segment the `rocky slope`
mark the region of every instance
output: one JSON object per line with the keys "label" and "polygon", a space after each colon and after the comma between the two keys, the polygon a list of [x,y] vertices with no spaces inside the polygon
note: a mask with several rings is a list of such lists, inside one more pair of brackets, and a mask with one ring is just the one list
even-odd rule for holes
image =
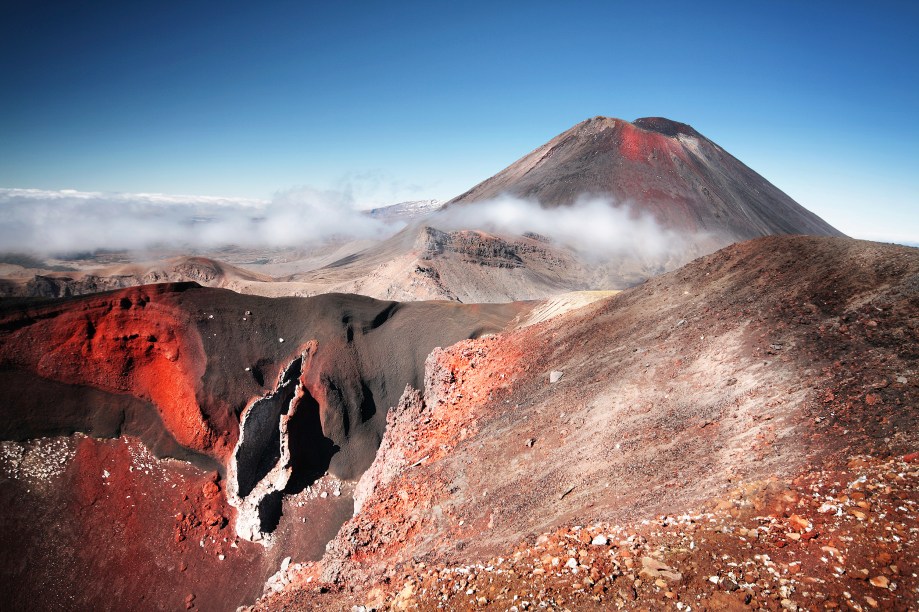
{"label": "rocky slope", "polygon": [[378,296],[396,300],[443,299],[467,303],[480,302],[502,302],[541,298],[570,289],[581,290],[589,287],[591,271],[570,251],[533,236],[498,236],[488,232],[471,230],[443,231],[427,225],[416,225],[407,228],[389,240],[314,271],[289,277],[287,281],[304,283],[322,289]]}
{"label": "rocky slope", "polygon": [[285,607],[466,608],[527,609],[537,604],[582,609],[670,607],[700,609],[852,607],[910,609],[916,602],[917,447],[919,384],[919,250],[838,238],[772,237],[735,245],[613,297],[517,331],[454,345],[428,357],[424,387],[405,390],[374,463],[356,488],[356,516],[343,526],[320,562],[291,566],[273,580],[259,609]]}

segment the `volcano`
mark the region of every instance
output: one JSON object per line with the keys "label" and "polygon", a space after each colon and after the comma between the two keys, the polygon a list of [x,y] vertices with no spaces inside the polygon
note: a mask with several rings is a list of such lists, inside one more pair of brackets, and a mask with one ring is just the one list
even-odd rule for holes
{"label": "volcano", "polygon": [[386,303],[361,296],[330,294],[308,298],[263,298],[186,283],[163,283],[74,298],[0,302],[0,585],[9,606],[55,610],[62,600],[68,609],[103,609],[136,604],[158,598],[155,608],[178,609],[187,594],[202,598],[208,609],[231,609],[257,596],[271,569],[287,555],[321,556],[324,546],[351,511],[351,482],[371,464],[385,428],[388,408],[396,404],[406,385],[422,385],[424,359],[434,348],[501,330],[530,304],[473,306],[442,302]]}
{"label": "volcano", "polygon": [[[766,235],[801,234],[838,237],[842,234],[690,126],[663,118],[643,118],[634,122],[597,116],[573,127],[451,201],[442,209],[433,201],[411,202],[369,212],[371,216],[405,221],[409,225],[388,239],[331,245],[282,265],[265,263],[275,258],[247,252],[235,265],[222,261],[227,252],[210,253],[207,257],[172,257],[162,261],[94,268],[80,261],[80,271],[27,270],[13,265],[0,282],[0,295],[55,296],[75,295],[153,282],[188,281],[264,296],[306,296],[331,292],[354,293],[379,299],[403,301],[441,299],[469,303],[543,299],[569,291],[625,289],[732,243]],[[665,246],[649,252],[634,238],[635,247],[614,249],[616,254],[592,252],[525,228],[482,227],[475,221],[484,206],[506,198],[517,198],[546,210],[574,207],[583,200],[600,199],[623,211],[621,232],[632,235],[630,218],[637,223],[650,220],[652,241]],[[583,211],[585,228],[593,222],[590,211]]]}
{"label": "volcano", "polygon": [[632,122],[606,117],[596,117],[577,124],[488,179],[448,202],[448,206],[490,200],[507,195],[535,201],[546,207],[570,205],[586,196],[608,197],[619,203],[631,203],[636,210],[650,213],[666,228],[689,232],[706,232],[737,241],[768,235],[796,234],[838,236],[843,234],[802,206],[716,144],[688,125],[660,117],[641,118]]}
{"label": "volcano", "polygon": [[[544,298],[571,290],[622,290],[733,243],[761,236],[799,234],[836,237],[842,234],[690,126],[663,118],[645,118],[630,122],[598,116],[578,124],[446,204],[445,208],[384,241],[322,268],[295,275],[289,279],[325,290],[364,293],[378,298],[403,300],[440,298],[468,302],[490,302]],[[519,228],[515,231],[474,225],[482,209],[508,198],[524,199],[532,207],[528,214],[539,215],[537,208],[560,209],[593,199],[609,200],[609,207],[626,207],[631,219],[652,219],[653,238],[666,246],[655,250],[637,247],[618,250],[614,256],[595,253]],[[591,211],[583,210],[585,228],[592,224]]]}

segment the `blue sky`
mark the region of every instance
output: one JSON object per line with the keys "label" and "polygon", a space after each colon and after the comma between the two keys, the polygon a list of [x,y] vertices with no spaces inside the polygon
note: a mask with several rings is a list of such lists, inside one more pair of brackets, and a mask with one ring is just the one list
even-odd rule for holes
{"label": "blue sky", "polygon": [[860,237],[919,242],[919,5],[913,2],[666,2],[644,3],[596,2],[379,2],[349,3],[53,2],[8,0],[0,6],[0,187],[193,194],[263,198],[296,186],[349,190],[368,204],[456,195],[583,119],[600,114],[628,119],[657,114],[690,124],[841,230]]}

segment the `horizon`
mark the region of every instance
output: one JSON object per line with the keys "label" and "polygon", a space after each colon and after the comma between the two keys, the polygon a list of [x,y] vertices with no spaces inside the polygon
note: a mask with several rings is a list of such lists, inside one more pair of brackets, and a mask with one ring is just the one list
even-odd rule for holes
{"label": "horizon", "polygon": [[753,9],[724,3],[661,6],[667,25],[649,24],[641,7],[585,3],[574,8],[550,5],[435,7],[409,1],[396,7],[367,7],[352,16],[345,8],[284,3],[270,7],[169,3],[158,7],[124,6],[87,7],[18,2],[0,8],[0,58],[10,93],[0,114],[0,184],[1,188],[200,197],[266,201],[299,187],[345,194],[358,209],[416,200],[448,201],[579,122],[598,115],[625,119],[657,115],[688,124],[830,224],[852,237],[918,244],[919,127],[908,118],[919,101],[919,75],[898,68],[903,58],[919,56],[919,44],[910,33],[919,20],[919,8],[895,1],[873,9],[848,9],[822,2],[803,7],[787,2]]}

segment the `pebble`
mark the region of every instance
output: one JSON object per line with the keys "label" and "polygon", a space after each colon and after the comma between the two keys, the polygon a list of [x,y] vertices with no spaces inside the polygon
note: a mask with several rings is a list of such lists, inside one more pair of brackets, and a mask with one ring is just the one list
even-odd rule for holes
{"label": "pebble", "polygon": [[880,588],[888,588],[889,584],[889,580],[885,576],[879,575],[870,579],[870,583],[874,586]]}

